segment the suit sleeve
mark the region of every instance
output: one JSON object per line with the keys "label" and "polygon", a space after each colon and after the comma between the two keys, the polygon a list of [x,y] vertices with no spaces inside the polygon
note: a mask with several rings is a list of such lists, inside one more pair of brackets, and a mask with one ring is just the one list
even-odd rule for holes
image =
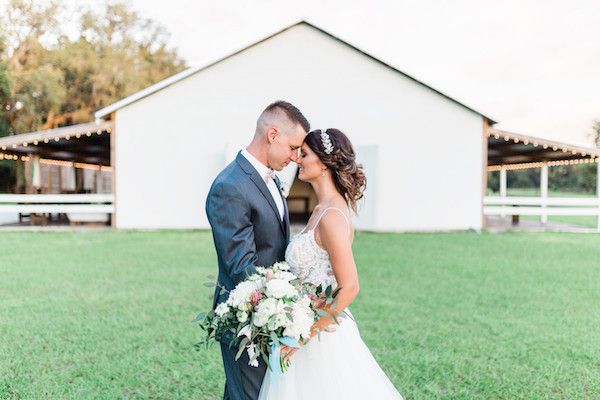
{"label": "suit sleeve", "polygon": [[255,263],[257,259],[253,225],[251,221],[251,210],[249,205],[235,185],[226,184],[221,182],[213,186],[208,196],[206,206],[207,215],[212,229],[216,250],[227,269],[228,274],[236,284],[245,279],[256,271]]}

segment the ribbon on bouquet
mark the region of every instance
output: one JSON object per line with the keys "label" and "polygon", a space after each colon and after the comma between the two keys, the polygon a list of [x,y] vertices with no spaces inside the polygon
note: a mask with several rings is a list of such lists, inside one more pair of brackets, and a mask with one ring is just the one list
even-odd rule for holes
{"label": "ribbon on bouquet", "polygon": [[281,348],[280,344],[290,347],[299,348],[300,346],[297,340],[288,336],[283,337],[279,338],[277,342],[271,341],[271,351],[269,357],[269,364],[272,370],[271,379],[272,383],[274,381],[284,373],[281,367]]}

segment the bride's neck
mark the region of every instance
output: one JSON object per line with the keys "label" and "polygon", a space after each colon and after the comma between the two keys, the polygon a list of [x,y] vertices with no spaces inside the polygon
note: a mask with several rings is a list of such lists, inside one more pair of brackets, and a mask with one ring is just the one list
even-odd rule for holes
{"label": "bride's neck", "polygon": [[313,189],[315,192],[317,199],[317,203],[320,205],[329,205],[340,195],[336,189],[335,184],[331,181],[324,180],[312,182]]}

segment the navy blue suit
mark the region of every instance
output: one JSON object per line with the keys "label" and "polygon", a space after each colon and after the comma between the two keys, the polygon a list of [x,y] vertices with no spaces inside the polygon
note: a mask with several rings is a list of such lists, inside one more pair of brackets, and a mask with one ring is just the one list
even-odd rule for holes
{"label": "navy blue suit", "polygon": [[[276,262],[284,260],[285,250],[289,240],[289,216],[286,202],[283,197],[284,217],[282,222],[275,202],[264,180],[246,158],[240,153],[215,179],[210,189],[206,203],[206,211],[211,228],[218,259],[218,284],[229,290],[255,272],[256,266],[270,266]],[[229,346],[228,340],[222,340],[221,347],[226,377],[224,400],[242,400],[257,399],[267,366],[259,358],[259,367],[249,366],[247,352],[236,362],[237,346]],[[227,293],[216,287],[212,308],[227,299]]]}

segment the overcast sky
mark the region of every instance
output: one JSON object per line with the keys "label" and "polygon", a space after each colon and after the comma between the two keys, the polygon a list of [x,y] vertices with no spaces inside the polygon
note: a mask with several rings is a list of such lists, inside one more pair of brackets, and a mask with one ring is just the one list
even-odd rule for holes
{"label": "overcast sky", "polygon": [[305,19],[500,122],[497,127],[526,134],[589,145],[593,119],[600,119],[600,0],[568,1],[542,0],[456,0],[450,1],[400,0],[338,1],[306,0],[299,1],[269,0],[206,1],[202,0],[133,0],[132,6],[144,15],[160,22],[171,32],[171,42],[191,65],[195,66],[223,56],[301,19]]}

